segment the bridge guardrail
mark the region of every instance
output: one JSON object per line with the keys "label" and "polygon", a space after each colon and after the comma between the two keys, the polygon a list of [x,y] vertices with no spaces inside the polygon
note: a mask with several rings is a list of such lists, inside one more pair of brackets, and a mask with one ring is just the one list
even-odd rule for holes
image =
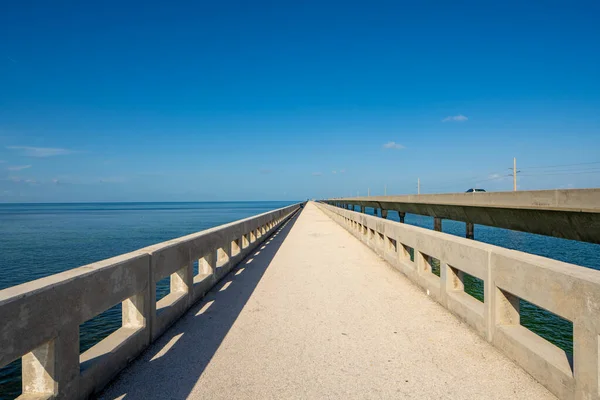
{"label": "bridge guardrail", "polygon": [[[430,296],[469,325],[479,334],[510,358],[561,399],[598,399],[600,395],[599,355],[600,341],[600,271],[503,248],[360,213],[321,203],[316,203],[324,212],[418,285]],[[519,305],[520,298],[571,322],[573,326],[573,357],[568,356],[563,350],[521,325]],[[465,273],[483,281],[484,298],[482,303],[464,291]]]}
{"label": "bridge guardrail", "polygon": [[[22,357],[22,399],[85,398],[102,388],[121,370],[155,340],[237,264],[252,252],[275,229],[287,220],[301,207],[300,203],[154,245],[129,253],[5,289],[0,292],[0,368]],[[122,327],[80,355],[79,338],[79,325],[122,302]],[[156,283],[170,275],[170,294],[156,302]],[[198,272],[194,277],[193,264],[198,260]]]}

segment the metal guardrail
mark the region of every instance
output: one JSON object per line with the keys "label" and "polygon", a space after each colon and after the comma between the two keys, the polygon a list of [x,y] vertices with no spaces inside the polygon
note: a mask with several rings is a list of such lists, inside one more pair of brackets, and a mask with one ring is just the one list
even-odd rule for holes
{"label": "metal guardrail", "polygon": [[[321,203],[316,203],[323,211],[419,286],[431,297],[468,324],[483,337],[510,358],[561,399],[598,399],[600,386],[600,271],[495,246],[360,213]],[[520,298],[571,322],[573,327],[573,358],[569,357],[565,352],[520,324]],[[483,281],[484,298],[482,303],[464,291],[465,273]]]}
{"label": "metal guardrail", "polygon": [[442,218],[467,222],[467,237],[472,235],[473,224],[478,224],[600,244],[600,189],[570,189],[568,190],[554,190],[503,192],[468,193],[361,197],[332,199],[324,200],[329,204],[344,207],[350,206],[369,207],[382,210],[382,214],[387,214],[388,210],[398,211],[402,221],[405,213],[433,216],[441,224]]}
{"label": "metal guardrail", "polygon": [[[300,203],[172,240],[122,255],[0,291],[0,368],[17,359],[22,358],[22,399],[86,398],[103,387],[123,368],[155,340],[237,264],[253,251],[273,231],[302,207]],[[122,327],[83,353],[79,352],[79,325],[120,303],[122,303]],[[170,276],[170,294],[156,302],[156,285],[161,279]],[[198,273],[194,276],[193,265],[198,260]]]}

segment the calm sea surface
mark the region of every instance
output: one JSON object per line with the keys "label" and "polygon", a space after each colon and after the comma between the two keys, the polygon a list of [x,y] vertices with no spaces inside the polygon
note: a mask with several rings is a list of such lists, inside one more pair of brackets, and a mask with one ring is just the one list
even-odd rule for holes
{"label": "calm sea surface", "polygon": [[[0,204],[0,290],[9,287],[181,236],[288,205],[293,202],[213,202],[209,203],[135,203],[61,204]],[[476,240],[600,270],[600,245],[590,244],[476,225],[475,230]],[[523,301],[521,305],[522,324],[563,349],[572,355],[572,324]],[[119,304],[80,326],[80,347],[83,352],[121,326]],[[0,399],[12,399],[20,393],[20,359],[0,370]],[[429,229],[433,229],[433,218],[407,214],[405,222]],[[442,231],[464,237],[465,224],[453,221],[444,221]],[[465,291],[482,300],[483,286],[479,280],[472,278],[466,282]],[[163,280],[157,289],[159,298],[168,291],[168,280]],[[398,221],[398,214],[390,211],[388,218]]]}
{"label": "calm sea surface", "polygon": [[[289,205],[294,202],[198,202],[192,203],[127,203],[43,204],[0,204],[0,290],[12,286],[67,270],[178,237]],[[80,326],[80,347],[83,352],[117,329],[121,323],[121,308],[119,304]],[[20,359],[7,367],[0,369],[0,399],[12,399],[20,393]],[[159,298],[167,294],[169,282],[167,278],[157,285],[157,294]]]}

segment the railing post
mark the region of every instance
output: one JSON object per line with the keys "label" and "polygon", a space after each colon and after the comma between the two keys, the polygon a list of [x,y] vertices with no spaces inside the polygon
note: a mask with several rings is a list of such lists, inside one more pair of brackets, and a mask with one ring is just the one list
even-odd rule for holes
{"label": "railing post", "polygon": [[57,337],[26,354],[22,358],[22,381],[23,395],[35,395],[48,394],[50,398],[78,398],[80,369],[79,358],[79,326],[74,324],[60,330]]}
{"label": "railing post", "polygon": [[387,219],[388,214],[388,210],[381,209],[381,216],[383,219]]}
{"label": "railing post", "polygon": [[400,223],[404,223],[405,221],[405,217],[406,213],[404,212],[398,212],[399,216]]}
{"label": "railing post", "polygon": [[[600,369],[599,365],[600,355],[600,337],[598,333],[600,329],[596,314],[588,311],[581,313],[573,322],[573,367],[575,383],[575,399],[580,399],[597,398],[599,397],[588,397],[592,393],[598,393],[600,388]],[[581,309],[585,310],[586,306],[582,305]]]}

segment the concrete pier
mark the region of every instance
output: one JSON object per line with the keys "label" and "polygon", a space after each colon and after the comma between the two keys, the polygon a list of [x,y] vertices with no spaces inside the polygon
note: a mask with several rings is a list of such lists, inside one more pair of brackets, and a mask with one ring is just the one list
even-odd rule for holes
{"label": "concrete pier", "polygon": [[474,239],[474,224],[469,222],[467,222],[466,225],[466,238],[470,239]]}

